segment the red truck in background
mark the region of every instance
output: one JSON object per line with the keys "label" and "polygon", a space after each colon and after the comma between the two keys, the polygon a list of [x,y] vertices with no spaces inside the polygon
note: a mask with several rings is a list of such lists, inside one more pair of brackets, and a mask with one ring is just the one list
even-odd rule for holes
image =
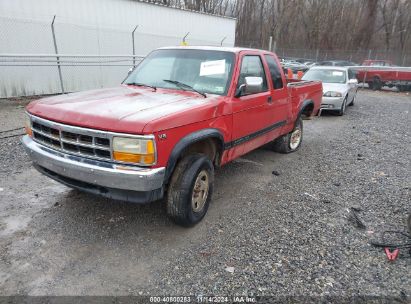
{"label": "red truck in background", "polygon": [[385,66],[395,66],[391,60],[374,60],[368,59],[363,61],[362,66],[380,66],[378,67]]}
{"label": "red truck in background", "polygon": [[154,50],[132,71],[121,85],[117,87],[68,94],[41,99],[27,105],[26,135],[22,141],[36,168],[42,173],[68,186],[110,198],[139,203],[146,203],[165,198],[167,213],[175,223],[185,226],[192,226],[201,220],[207,211],[213,190],[214,178],[214,169],[272,141],[274,150],[283,153],[295,152],[300,146],[303,136],[303,118],[317,114],[322,100],[322,82],[294,80],[288,84],[275,54],[266,51],[235,48],[205,47],[172,47]]}
{"label": "red truck in background", "polygon": [[404,91],[411,90],[411,67],[400,67],[393,65],[392,61],[388,60],[365,60],[362,64],[362,66],[352,68],[357,71],[357,77],[358,81],[363,83],[367,83],[370,88],[374,90],[380,90],[384,86],[392,87],[396,86],[400,92]]}

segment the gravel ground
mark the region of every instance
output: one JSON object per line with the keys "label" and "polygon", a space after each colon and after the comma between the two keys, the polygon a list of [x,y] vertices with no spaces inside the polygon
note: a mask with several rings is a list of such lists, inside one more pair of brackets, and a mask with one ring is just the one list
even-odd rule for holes
{"label": "gravel ground", "polygon": [[[72,190],[42,176],[32,168],[17,137],[0,140],[0,294],[5,295],[212,295],[336,296],[382,296],[395,297],[406,302],[411,300],[410,254],[402,250],[396,262],[388,262],[383,250],[372,247],[367,243],[388,229],[405,231],[406,216],[411,210],[410,198],[411,146],[410,125],[411,95],[398,93],[361,90],[354,107],[349,107],[345,117],[326,115],[311,121],[304,121],[305,134],[303,146],[297,153],[286,155],[276,154],[265,146],[218,170],[214,198],[206,218],[194,228],[186,229],[173,225],[166,217],[162,201],[144,206],[107,200]],[[2,101],[0,105],[0,131],[22,126],[24,101]],[[355,227],[347,210],[351,207],[359,208],[358,216],[366,227],[362,229]]]}

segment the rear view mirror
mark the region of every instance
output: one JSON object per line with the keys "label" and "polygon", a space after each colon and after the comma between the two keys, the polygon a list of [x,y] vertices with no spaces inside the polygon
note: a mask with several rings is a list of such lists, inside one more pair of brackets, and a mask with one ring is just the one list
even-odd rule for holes
{"label": "rear view mirror", "polygon": [[348,84],[358,84],[358,80],[356,79],[349,79]]}
{"label": "rear view mirror", "polygon": [[263,83],[263,78],[261,77],[245,77],[245,83],[240,86],[236,95],[238,97],[242,95],[245,95],[257,93],[262,91]]}

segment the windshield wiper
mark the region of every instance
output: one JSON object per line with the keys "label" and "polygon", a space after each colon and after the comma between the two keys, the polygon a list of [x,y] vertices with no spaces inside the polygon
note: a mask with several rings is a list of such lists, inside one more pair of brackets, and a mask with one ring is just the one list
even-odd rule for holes
{"label": "windshield wiper", "polygon": [[130,85],[141,86],[151,88],[155,91],[157,90],[157,87],[154,86],[141,83],[131,82],[133,83],[127,83],[125,84]]}
{"label": "windshield wiper", "polygon": [[162,81],[174,84],[179,87],[183,89],[186,88],[195,92],[201,95],[205,98],[207,98],[207,95],[203,92],[199,91],[195,89],[191,86],[187,84],[174,80],[171,80],[165,79]]}

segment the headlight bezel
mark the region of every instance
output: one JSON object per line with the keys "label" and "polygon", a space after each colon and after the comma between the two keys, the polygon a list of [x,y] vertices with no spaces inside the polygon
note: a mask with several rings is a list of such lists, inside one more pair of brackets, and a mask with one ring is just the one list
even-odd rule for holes
{"label": "headlight bezel", "polygon": [[341,98],[344,95],[340,92],[334,91],[328,91],[324,93],[323,94],[324,97]]}
{"label": "headlight bezel", "polygon": [[[157,150],[156,143],[154,135],[128,136],[125,134],[115,134],[111,139],[111,146],[112,158],[113,162],[123,164],[138,166],[150,167],[157,164]],[[135,158],[139,158],[139,161],[125,161],[117,158],[125,157],[129,157],[130,160],[134,156]],[[130,146],[134,143],[139,142],[139,148],[134,150]],[[154,160],[148,163],[142,160],[147,158],[151,156]],[[122,139],[123,143],[119,143]],[[124,146],[124,142],[126,143]]]}

